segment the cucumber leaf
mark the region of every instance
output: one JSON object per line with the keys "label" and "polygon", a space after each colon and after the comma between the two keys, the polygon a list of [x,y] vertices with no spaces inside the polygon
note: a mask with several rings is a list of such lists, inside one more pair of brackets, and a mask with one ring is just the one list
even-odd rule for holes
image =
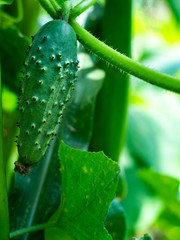
{"label": "cucumber leaf", "polygon": [[52,228],[46,230],[45,239],[46,240],[61,240],[59,239],[68,240],[75,240],[69,236],[66,232],[61,229],[56,227],[52,227]]}
{"label": "cucumber leaf", "polygon": [[145,182],[147,186],[163,199],[168,203],[170,201],[178,201],[177,196],[178,196],[179,186],[179,180],[175,178],[165,175],[161,174],[156,172],[151,169],[143,169],[138,172],[138,174],[139,178]]}
{"label": "cucumber leaf", "polygon": [[114,162],[104,155],[103,152],[87,152],[71,148],[66,145],[62,142],[59,150],[59,154],[61,166],[61,179],[62,183],[61,204],[59,208],[53,216],[51,220],[56,222],[55,226],[60,228],[67,232],[72,238],[80,240],[92,239],[95,240],[99,239],[108,240],[112,239],[104,227],[104,221],[110,204],[114,196],[117,187],[119,170],[118,164]]}
{"label": "cucumber leaf", "polygon": [[113,239],[114,240],[124,240],[126,236],[127,225],[126,221],[126,217],[124,209],[122,207],[119,202],[115,199],[111,202],[111,204],[106,218],[105,225],[105,226],[109,233],[112,235]]}

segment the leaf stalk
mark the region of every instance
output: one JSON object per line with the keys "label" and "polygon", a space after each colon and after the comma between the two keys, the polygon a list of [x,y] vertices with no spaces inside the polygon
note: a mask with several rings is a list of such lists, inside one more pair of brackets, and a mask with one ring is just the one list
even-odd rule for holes
{"label": "leaf stalk", "polygon": [[90,7],[96,2],[98,1],[96,0],[88,0],[84,1],[84,0],[82,1],[73,8],[71,12],[71,16],[72,18],[76,18],[77,17],[85,11]]}
{"label": "leaf stalk", "polygon": [[49,0],[39,0],[39,1],[42,6],[53,19],[56,19],[57,17],[57,13],[56,12],[50,3]]}
{"label": "leaf stalk", "polygon": [[20,229],[10,233],[10,239],[23,235],[27,233],[30,233],[46,229],[47,228],[53,227],[54,225],[54,223],[52,222],[48,222],[40,224],[37,225],[24,228]]}

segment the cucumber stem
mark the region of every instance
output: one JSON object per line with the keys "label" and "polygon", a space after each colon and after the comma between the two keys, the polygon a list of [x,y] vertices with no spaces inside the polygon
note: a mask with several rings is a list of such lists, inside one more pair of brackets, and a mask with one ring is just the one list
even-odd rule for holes
{"label": "cucumber stem", "polygon": [[77,35],[78,40],[88,49],[95,54],[101,58],[105,61],[122,70],[130,74],[147,82],[165,89],[168,90],[178,93],[180,93],[180,79],[163,73],[158,72],[154,70],[144,66],[141,64],[126,56],[113,49],[95,37],[79,25],[75,20],[71,19],[70,23]]}
{"label": "cucumber stem", "polygon": [[75,18],[85,11],[90,7],[96,2],[98,1],[96,0],[88,0],[84,1],[84,0],[82,1],[73,8],[71,12],[71,17],[74,18]]}
{"label": "cucumber stem", "polygon": [[56,19],[57,17],[57,13],[56,12],[48,0],[39,0],[39,1],[42,6],[53,19]]}
{"label": "cucumber stem", "polygon": [[55,0],[50,0],[50,2],[54,9],[57,13],[59,12],[61,8],[60,7]]}
{"label": "cucumber stem", "polygon": [[[105,76],[102,87],[97,97],[96,102],[94,118],[94,126],[93,133],[90,146],[90,151],[102,151],[109,157],[113,160],[118,162],[122,148],[123,150],[125,139],[127,116],[128,101],[129,93],[129,75],[109,67],[106,63],[102,62],[100,66],[105,72]],[[113,0],[109,1],[107,0],[105,6],[103,10],[104,12],[102,20],[102,31],[101,37],[107,41],[107,43],[115,47],[119,51],[123,52],[128,56],[130,56],[131,48],[131,18],[132,0]],[[126,28],[124,28],[124,21],[126,24]],[[116,27],[118,22],[118,28]]]}
{"label": "cucumber stem", "polygon": [[47,228],[53,227],[54,225],[54,223],[50,222],[46,222],[48,223],[44,223],[33,226],[28,227],[20,229],[10,233],[10,239],[23,235],[27,233],[30,233],[46,229]]}

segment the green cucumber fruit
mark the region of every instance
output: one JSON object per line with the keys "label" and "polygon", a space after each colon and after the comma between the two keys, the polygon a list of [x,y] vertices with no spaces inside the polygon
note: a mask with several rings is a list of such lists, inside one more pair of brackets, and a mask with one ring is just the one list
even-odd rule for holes
{"label": "green cucumber fruit", "polygon": [[[28,167],[39,161],[44,154],[53,136],[56,135],[55,130],[56,126],[61,123],[61,119],[65,108],[65,104],[69,101],[71,89],[72,91],[77,77],[76,75],[78,67],[77,52],[77,41],[75,33],[71,26],[67,22],[60,20],[54,20],[45,24],[37,33],[33,38],[31,47],[29,47],[27,59],[25,63],[25,68],[21,91],[21,96],[19,100],[20,122],[19,121],[20,133],[17,141],[19,156],[19,163],[15,163],[15,170],[23,173],[25,172],[21,171],[22,166]],[[21,167],[18,166],[21,162]]]}

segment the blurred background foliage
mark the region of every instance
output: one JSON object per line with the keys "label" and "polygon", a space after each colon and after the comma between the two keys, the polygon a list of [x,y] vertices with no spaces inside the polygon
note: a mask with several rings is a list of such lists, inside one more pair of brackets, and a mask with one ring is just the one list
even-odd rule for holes
{"label": "blurred background foliage", "polygon": [[[180,164],[180,96],[143,82],[130,76],[130,83],[128,111],[124,145],[119,159],[119,163],[121,168],[119,197],[111,203],[105,226],[112,232],[113,239],[128,239],[133,236],[141,237],[144,232],[150,232],[154,240],[180,240],[180,194],[179,190]],[[7,163],[7,179],[9,191],[14,175],[13,164],[18,158],[17,150],[13,141],[18,133],[16,123],[18,119],[17,106],[17,101],[21,67],[25,57],[25,50],[30,42],[30,37],[35,34],[38,28],[50,18],[36,1],[28,0],[22,1],[18,0],[9,6],[0,5],[0,50],[2,66],[2,79],[3,85],[2,96],[3,100],[4,138],[4,156]],[[131,54],[134,59],[156,70],[180,77],[180,2],[176,0],[133,0],[132,11],[132,29]],[[98,92],[105,74],[96,57],[92,56],[79,45],[79,58],[82,71],[81,78],[92,79],[93,88],[97,86],[96,92]],[[105,2],[101,0],[79,17],[78,21],[97,36],[101,36],[103,10]],[[78,91],[84,91],[80,86]],[[83,150],[88,150],[86,145]],[[93,83],[100,82],[94,85]]]}

